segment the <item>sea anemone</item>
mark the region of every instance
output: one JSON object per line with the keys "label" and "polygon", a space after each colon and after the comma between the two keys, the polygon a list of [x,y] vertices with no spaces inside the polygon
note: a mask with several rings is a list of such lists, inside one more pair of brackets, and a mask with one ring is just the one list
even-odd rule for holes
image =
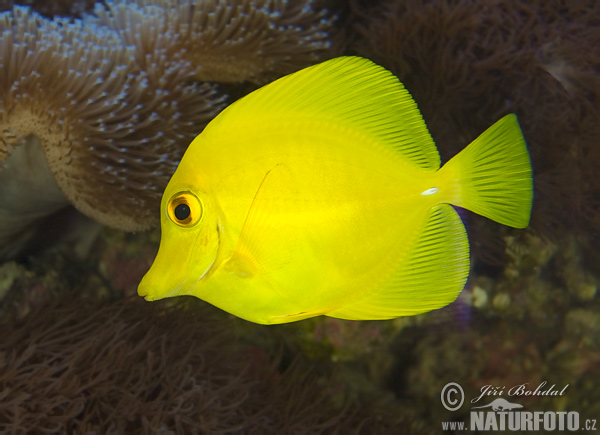
{"label": "sea anemone", "polygon": [[325,9],[316,10],[311,0],[284,2],[269,0],[218,0],[181,2],[177,0],[116,0],[97,5],[94,11],[95,18],[86,16],[86,21],[95,22],[117,32],[124,45],[136,47],[136,61],[142,65],[159,54],[166,57],[165,64],[177,63],[184,59],[191,64],[196,79],[201,81],[232,82],[250,81],[262,83],[297,70],[331,56],[331,34],[333,22]]}
{"label": "sea anemone", "polygon": [[[225,96],[205,81],[264,81],[314,62],[327,55],[330,46],[327,32],[332,22],[323,11],[314,12],[310,1],[291,4],[276,1],[230,3],[214,2],[143,1],[108,1],[95,7],[95,14],[84,14],[81,20],[62,18],[49,20],[26,8],[17,7],[0,15],[0,68],[3,78],[0,84],[0,177],[5,185],[0,190],[0,242],[16,244],[15,236],[30,233],[34,223],[68,203],[100,223],[125,230],[144,230],[156,224],[161,194],[189,143],[225,105]],[[51,198],[52,205],[35,198]],[[20,146],[28,150],[15,152]]]}
{"label": "sea anemone", "polygon": [[132,48],[122,46],[115,33],[105,28],[81,22],[48,21],[26,9],[16,8],[13,13],[6,13],[1,16],[2,35],[0,41],[2,69],[6,74],[0,94],[0,118],[4,159],[18,146],[35,138],[41,144],[49,167],[58,185],[72,204],[82,212],[105,224],[130,230],[147,228],[154,218],[151,203],[156,202],[183,152],[182,142],[192,137],[219,109],[219,99],[212,88],[205,85],[186,84],[185,80],[190,74],[183,68],[168,68],[159,80],[146,71],[135,71],[125,66],[133,54]]}
{"label": "sea anemone", "polygon": [[56,16],[81,17],[82,14],[92,9],[97,0],[49,0],[44,1],[34,0],[0,0],[0,12],[12,10],[15,5],[27,6],[32,8],[43,16],[51,18]]}
{"label": "sea anemone", "polygon": [[[11,321],[2,325],[3,334],[0,346],[0,428],[3,432],[152,433],[169,431],[179,433],[321,433],[325,431],[344,433],[356,430],[369,414],[345,407],[338,408],[329,400],[334,387],[323,378],[318,378],[299,360],[280,370],[260,349],[242,345],[226,330],[230,325],[212,318],[195,301],[193,310],[159,303],[147,304],[138,300],[127,300],[107,305],[96,302],[67,298],[36,309],[20,321]],[[367,428],[385,431],[385,420],[370,419]]]}

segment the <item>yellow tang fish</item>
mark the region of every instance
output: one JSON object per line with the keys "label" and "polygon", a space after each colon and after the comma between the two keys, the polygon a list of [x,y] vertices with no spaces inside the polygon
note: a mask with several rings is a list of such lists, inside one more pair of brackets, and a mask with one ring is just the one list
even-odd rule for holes
{"label": "yellow tang fish", "polygon": [[528,151],[515,115],[506,115],[440,169],[440,157],[414,100],[394,75],[365,58],[339,57],[288,75],[240,99],[218,115],[190,145],[164,193],[161,206],[161,244],[155,261],[139,285],[138,294],[149,300],[191,294],[243,319],[262,324],[285,323],[320,315],[349,319],[385,319],[418,314],[442,307],[455,300],[465,284],[469,271],[469,248],[465,227],[452,205],[462,207],[506,225],[524,229],[529,223],[532,200],[532,177]]}

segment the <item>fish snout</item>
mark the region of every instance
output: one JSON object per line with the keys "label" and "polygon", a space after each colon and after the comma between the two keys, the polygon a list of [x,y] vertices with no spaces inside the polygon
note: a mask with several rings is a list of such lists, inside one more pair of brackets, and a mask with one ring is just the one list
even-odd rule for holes
{"label": "fish snout", "polygon": [[152,301],[156,300],[156,293],[151,291],[152,286],[149,282],[149,273],[146,274],[142,279],[138,287],[137,291],[139,296],[143,297],[147,301]]}

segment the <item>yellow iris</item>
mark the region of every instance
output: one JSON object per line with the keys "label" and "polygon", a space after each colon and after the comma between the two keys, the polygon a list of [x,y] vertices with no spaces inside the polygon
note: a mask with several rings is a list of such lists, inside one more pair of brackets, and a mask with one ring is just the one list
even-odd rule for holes
{"label": "yellow iris", "polygon": [[169,201],[167,207],[168,216],[173,222],[180,226],[187,227],[193,226],[201,220],[203,208],[200,200],[192,193],[188,191],[184,192],[179,192],[173,195]]}

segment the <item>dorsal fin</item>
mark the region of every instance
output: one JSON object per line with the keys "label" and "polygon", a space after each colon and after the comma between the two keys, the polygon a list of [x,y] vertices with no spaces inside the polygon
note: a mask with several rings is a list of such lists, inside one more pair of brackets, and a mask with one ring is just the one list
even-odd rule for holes
{"label": "dorsal fin", "polygon": [[395,150],[418,167],[427,170],[437,170],[440,166],[440,156],[415,102],[399,80],[389,71],[367,59],[359,57],[338,57],[304,69],[275,81],[237,101],[226,109],[215,121],[226,121],[232,125],[241,122],[253,122],[253,113],[260,111],[261,117],[271,114],[289,119],[314,119],[325,120],[358,130],[376,139],[378,143]]}

